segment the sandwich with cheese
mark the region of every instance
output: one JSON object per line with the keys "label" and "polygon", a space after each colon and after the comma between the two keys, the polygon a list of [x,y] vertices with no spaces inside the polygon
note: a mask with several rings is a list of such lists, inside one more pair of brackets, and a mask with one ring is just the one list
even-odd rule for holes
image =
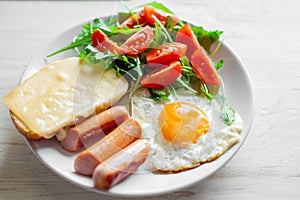
{"label": "sandwich with cheese", "polygon": [[120,100],[128,90],[128,83],[126,79],[121,76],[117,76],[114,69],[105,70],[104,68],[90,66],[83,62],[82,58],[76,57],[71,57],[49,64],[27,79],[2,99],[3,103],[10,109],[12,119],[17,129],[29,139],[37,140],[43,138],[48,139],[53,137],[63,129],[71,126],[75,124],[78,119],[85,119],[106,109]]}

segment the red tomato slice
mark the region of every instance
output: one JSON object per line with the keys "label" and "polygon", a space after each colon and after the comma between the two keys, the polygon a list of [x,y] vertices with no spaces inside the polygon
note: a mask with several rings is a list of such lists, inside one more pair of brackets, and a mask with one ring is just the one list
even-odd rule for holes
{"label": "red tomato slice", "polygon": [[220,80],[218,76],[217,72],[214,65],[207,54],[205,50],[201,47],[195,51],[191,57],[191,63],[195,72],[199,77],[199,78],[207,84],[216,85],[220,85]]}
{"label": "red tomato slice", "polygon": [[135,14],[126,19],[118,28],[120,29],[124,29],[125,28],[123,27],[134,28],[134,26],[141,24],[141,25],[145,24],[146,26],[146,21],[145,16],[143,11],[140,12]]}
{"label": "red tomato slice", "polygon": [[100,30],[98,29],[94,31],[92,35],[92,42],[94,46],[95,47],[101,52],[103,52],[107,50],[111,52],[112,53],[118,52],[119,51],[119,47],[118,44],[113,41],[104,33]]}
{"label": "red tomato slice", "polygon": [[185,55],[187,48],[188,47],[184,44],[180,43],[173,42],[175,43],[170,43],[159,46],[155,48],[147,53],[146,58],[148,64],[162,64],[169,63],[173,61],[178,61],[181,56]]}
{"label": "red tomato slice", "polygon": [[135,56],[143,52],[148,48],[149,44],[154,37],[154,33],[150,26],[146,26],[131,36],[120,48],[120,54],[125,54]]}
{"label": "red tomato slice", "polygon": [[182,69],[181,63],[178,61],[174,61],[165,66],[162,66],[155,69],[149,73],[143,76],[142,81],[141,79],[141,84],[146,87],[151,88],[159,88],[170,85],[171,84],[178,78],[181,73]]}
{"label": "red tomato slice", "polygon": [[186,54],[189,59],[191,59],[191,57],[195,51],[201,47],[196,37],[189,24],[185,24],[185,25],[181,27],[181,28],[178,32],[176,36],[176,41],[187,45],[187,50]]}
{"label": "red tomato slice", "polygon": [[177,24],[179,20],[178,17],[175,16],[170,14],[164,13],[161,11],[159,11],[150,6],[145,5],[144,8],[145,19],[149,22],[150,25],[154,26],[155,24],[155,19],[151,16],[153,15],[164,25],[168,16],[170,16],[173,21],[174,25],[176,25]]}

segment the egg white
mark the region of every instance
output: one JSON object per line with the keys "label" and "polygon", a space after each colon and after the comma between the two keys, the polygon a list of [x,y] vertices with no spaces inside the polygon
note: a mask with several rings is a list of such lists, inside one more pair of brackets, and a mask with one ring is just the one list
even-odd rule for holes
{"label": "egg white", "polygon": [[[211,161],[217,158],[221,155],[233,145],[238,142],[240,138],[239,134],[243,128],[243,123],[241,118],[236,112],[236,120],[231,125],[227,125],[220,119],[221,109],[221,105],[215,100],[209,101],[203,96],[196,95],[184,89],[176,90],[177,96],[171,94],[168,101],[162,101],[156,102],[149,98],[150,95],[147,89],[141,88],[135,92],[133,99],[132,114],[141,124],[143,131],[143,138],[148,139],[151,146],[151,150],[146,163],[149,169],[151,170],[166,172],[176,172],[196,167],[203,163]],[[166,103],[176,102],[174,101],[187,102],[197,106],[203,110],[207,116],[208,120],[210,124],[210,128],[207,134],[201,136],[195,144],[189,144],[188,147],[180,147],[170,144],[163,139],[160,132],[158,124],[158,118]]]}

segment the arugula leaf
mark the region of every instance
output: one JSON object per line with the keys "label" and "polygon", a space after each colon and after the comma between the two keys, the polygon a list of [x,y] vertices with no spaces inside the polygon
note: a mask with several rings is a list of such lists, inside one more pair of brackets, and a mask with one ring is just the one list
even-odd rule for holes
{"label": "arugula leaf", "polygon": [[154,15],[153,17],[155,21],[154,34],[155,40],[154,40],[150,43],[149,48],[154,48],[163,44],[172,42],[173,40],[168,31]]}
{"label": "arugula leaf", "polygon": [[221,117],[222,120],[228,125],[232,124],[235,120],[235,110],[231,107],[227,105],[225,96],[224,97],[224,93],[222,96],[223,110],[223,111],[220,117]]}
{"label": "arugula leaf", "polygon": [[143,75],[142,66],[139,57],[126,56],[124,55],[117,57],[117,55],[114,55],[111,62],[108,64],[107,62],[107,69],[114,68],[116,71],[117,76],[122,75],[126,78],[130,77],[128,78],[132,79],[135,83],[135,85],[133,90],[136,90],[140,84],[141,79]]}
{"label": "arugula leaf", "polygon": [[222,68],[223,66],[224,61],[222,58],[220,61],[215,64],[216,71],[217,70],[218,70]]}
{"label": "arugula leaf", "polygon": [[195,81],[199,80],[199,78],[195,73],[191,65],[190,64],[189,60],[186,56],[182,56],[184,57],[181,57],[179,61],[181,62],[182,68],[182,75],[186,78],[186,82],[191,83],[189,84],[193,84]]}
{"label": "arugula leaf", "polygon": [[213,96],[210,92],[209,94],[209,91],[205,84],[201,81],[200,86],[200,90],[209,100],[213,100],[214,98],[214,94]]}
{"label": "arugula leaf", "polygon": [[123,22],[129,18],[129,17],[133,16],[135,21],[137,22],[137,24],[139,24],[138,21],[138,19],[135,14],[137,13],[132,9],[131,9],[123,2],[120,3],[122,4],[124,8],[126,8],[128,12],[118,12],[118,15],[119,23]]}
{"label": "arugula leaf", "polygon": [[176,91],[174,87],[172,86],[174,85],[169,85],[170,90],[171,88],[170,94],[171,92],[174,96],[176,100],[178,100],[178,96]]}
{"label": "arugula leaf", "polygon": [[168,89],[166,88],[149,88],[150,96],[151,99],[155,101],[164,101],[169,100],[168,95],[169,97],[170,93]]}
{"label": "arugula leaf", "polygon": [[136,82],[134,88],[134,90],[136,90],[140,84],[140,82],[142,78],[143,74],[141,61],[140,61],[139,57],[135,57],[134,60],[135,60],[135,64],[136,64],[134,68],[133,69],[137,74]]}
{"label": "arugula leaf", "polygon": [[154,35],[155,39],[155,41],[154,39],[152,43],[151,41],[151,48],[157,47],[158,46],[166,42],[163,41],[166,41],[166,38],[163,33],[161,28],[158,23],[155,23]]}
{"label": "arugula leaf", "polygon": [[107,66],[110,66],[114,59],[115,55],[111,53],[108,51],[103,52],[99,52],[98,49],[97,49],[91,45],[87,45],[80,53],[79,56],[89,65],[94,65],[100,63],[105,63],[104,68],[106,69],[110,68]]}
{"label": "arugula leaf", "polygon": [[111,17],[107,19],[97,18],[96,17],[93,21],[93,23],[84,24],[83,27],[85,30],[91,34],[97,29],[100,29],[102,31],[109,37],[115,34],[112,30],[112,28],[117,26],[117,23],[118,21],[116,17]]}
{"label": "arugula leaf", "polygon": [[235,120],[235,111],[232,107],[228,106],[226,106],[225,109],[225,111],[221,117],[224,122],[228,125],[232,124]]}
{"label": "arugula leaf", "polygon": [[175,29],[174,28],[174,22],[170,16],[167,16],[167,18],[165,24],[165,28],[171,30]]}
{"label": "arugula leaf", "polygon": [[178,79],[174,82],[180,85],[185,88],[185,89],[190,91],[191,92],[195,94],[198,94],[198,92],[191,87],[189,82],[188,81],[184,81],[183,75],[182,74],[177,78]]}
{"label": "arugula leaf", "polygon": [[143,75],[142,66],[140,59],[137,57],[132,58],[134,59],[136,65],[133,69],[133,71],[135,71],[137,75],[136,79],[135,84],[132,91],[130,93],[129,97],[130,101],[129,108],[130,112],[132,112],[133,104],[134,94],[141,84],[140,83],[141,80]]}
{"label": "arugula leaf", "polygon": [[74,49],[74,48],[86,45],[89,42],[91,42],[91,38],[84,38],[80,40],[75,41],[77,42],[72,42],[72,43],[54,52],[46,56],[49,57],[50,57],[62,52],[63,52],[70,49]]}
{"label": "arugula leaf", "polygon": [[207,52],[210,52],[210,48],[213,42],[218,41],[220,37],[220,35],[224,32],[216,30],[214,31],[208,31],[203,28],[204,27],[198,26],[192,26],[192,29],[198,40],[201,45]]}
{"label": "arugula leaf", "polygon": [[132,16],[132,12],[119,12],[117,13],[118,17],[118,20],[119,24],[120,24],[130,17]]}
{"label": "arugula leaf", "polygon": [[81,51],[79,56],[88,64],[94,64],[98,62],[99,62],[100,58],[99,60],[98,57],[96,57],[97,54],[101,54],[100,53],[97,49],[90,45],[88,45]]}
{"label": "arugula leaf", "polygon": [[221,108],[222,112],[220,118],[228,125],[232,124],[235,120],[235,111],[232,107],[228,106],[227,101],[226,103],[225,90],[224,85],[222,84],[220,89],[221,95],[221,100],[220,105],[221,103]]}
{"label": "arugula leaf", "polygon": [[173,42],[173,40],[171,36],[167,30],[162,24],[159,19],[155,16],[153,14],[153,17],[155,21],[155,30],[158,31],[158,30],[162,32],[162,36],[163,34],[165,38],[167,41],[165,42]]}
{"label": "arugula leaf", "polygon": [[156,9],[158,9],[167,13],[174,15],[174,13],[162,4],[155,1],[152,2],[144,5],[147,5],[152,7]]}
{"label": "arugula leaf", "polygon": [[113,60],[108,68],[114,68],[116,71],[116,73],[119,77],[119,75],[123,75],[127,74],[132,80],[136,81],[136,75],[132,73],[131,69],[135,67],[136,66],[135,59],[136,58],[127,56],[123,55],[119,57],[117,56],[116,55],[114,59],[113,57]]}
{"label": "arugula leaf", "polygon": [[182,56],[180,59],[181,64],[185,66],[191,66],[188,58],[186,57],[188,56]]}

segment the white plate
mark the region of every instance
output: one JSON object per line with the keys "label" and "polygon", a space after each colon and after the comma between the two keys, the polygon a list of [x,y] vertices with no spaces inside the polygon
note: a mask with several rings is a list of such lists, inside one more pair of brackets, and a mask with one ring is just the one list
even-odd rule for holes
{"label": "white plate", "polygon": [[[224,81],[229,105],[233,106],[241,116],[244,121],[244,129],[241,134],[241,140],[218,159],[212,162],[204,164],[194,169],[174,174],[156,174],[148,173],[134,174],[118,185],[107,191],[97,189],[93,186],[93,182],[91,178],[82,176],[74,173],[73,166],[73,161],[76,155],[72,153],[68,153],[64,151],[55,139],[41,141],[37,141],[26,140],[28,145],[36,156],[51,170],[68,181],[85,189],[99,193],[120,196],[146,196],[166,193],[182,189],[198,182],[210,176],[228,162],[239,149],[245,140],[250,129],[253,117],[254,109],[254,98],[252,85],[246,68],[236,53],[226,43],[225,42],[215,56],[216,60],[224,59],[224,68],[220,71]],[[81,29],[81,24],[61,34],[47,45],[42,51],[35,55],[28,65],[22,77],[21,81],[23,81],[43,66],[53,61],[74,55],[73,51],[64,52],[48,59],[44,56],[70,43],[73,37],[77,35]]]}

